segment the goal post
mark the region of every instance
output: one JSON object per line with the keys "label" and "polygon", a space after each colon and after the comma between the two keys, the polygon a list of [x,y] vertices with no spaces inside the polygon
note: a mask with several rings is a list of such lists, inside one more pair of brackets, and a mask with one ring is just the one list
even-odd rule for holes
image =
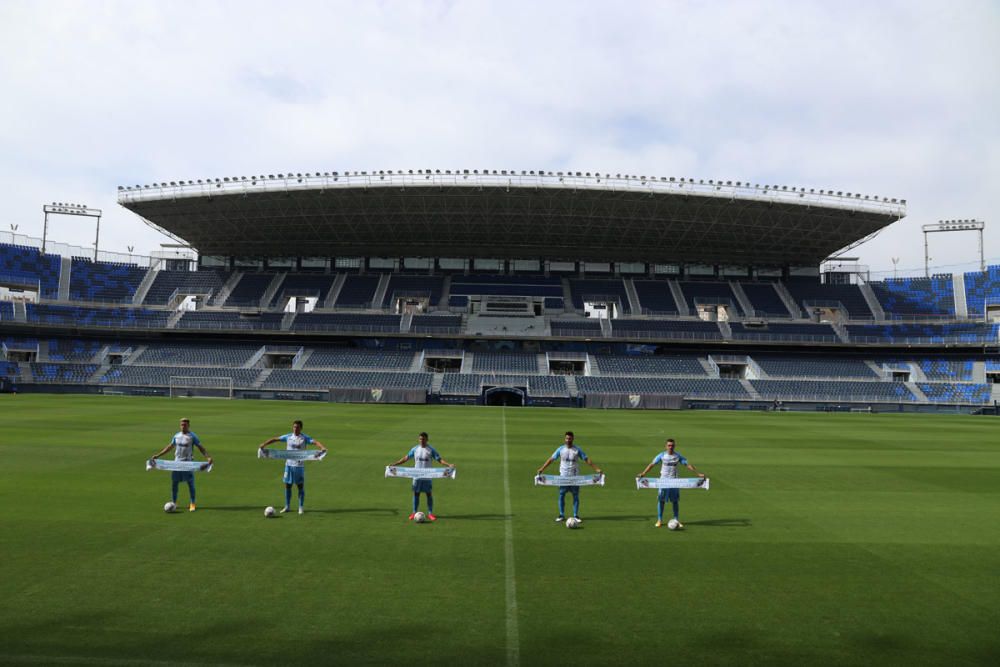
{"label": "goal post", "polygon": [[233,399],[233,378],[224,376],[170,376],[169,393],[171,398],[212,398]]}

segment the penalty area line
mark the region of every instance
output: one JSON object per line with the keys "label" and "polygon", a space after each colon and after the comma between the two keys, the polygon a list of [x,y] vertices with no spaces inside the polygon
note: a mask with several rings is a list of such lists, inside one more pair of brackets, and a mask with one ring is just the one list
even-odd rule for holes
{"label": "penalty area line", "polygon": [[512,507],[510,493],[508,443],[507,438],[505,408],[501,406],[501,431],[503,451],[504,493],[505,557],[506,635],[506,644],[507,666],[512,667],[517,667],[519,663],[519,642],[518,615],[516,595],[516,582],[514,552],[513,544]]}

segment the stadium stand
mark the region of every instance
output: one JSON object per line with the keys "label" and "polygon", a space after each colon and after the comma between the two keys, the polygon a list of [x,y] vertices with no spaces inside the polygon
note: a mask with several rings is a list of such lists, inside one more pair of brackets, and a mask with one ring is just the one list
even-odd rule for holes
{"label": "stadium stand", "polygon": [[811,400],[832,401],[911,402],[917,400],[904,383],[897,382],[845,381],[767,380],[757,379],[749,382],[765,400]]}
{"label": "stadium stand", "polygon": [[102,343],[95,341],[86,341],[71,339],[50,339],[48,343],[48,357],[50,361],[61,362],[85,362],[91,360],[98,351],[103,347]]}
{"label": "stadium stand", "polygon": [[736,297],[728,282],[717,282],[681,281],[679,285],[690,309],[695,312],[698,305],[725,305],[731,308],[733,313],[739,316],[742,312],[738,305]]}
{"label": "stadium stand", "polygon": [[33,380],[38,383],[51,383],[84,384],[94,373],[99,366],[92,364],[47,363],[30,363]]}
{"label": "stadium stand", "polygon": [[558,376],[488,375],[457,373],[449,373],[444,375],[441,392],[445,395],[478,396],[482,391],[484,386],[491,387],[496,386],[525,387],[529,397],[569,397],[568,388],[564,377]]}
{"label": "stadium stand", "polygon": [[734,379],[628,377],[582,376],[575,380],[581,393],[645,394],[657,394],[680,395],[695,397],[733,399],[747,399],[749,396],[741,383]]}
{"label": "stadium stand", "polygon": [[73,257],[71,267],[70,298],[75,300],[117,302],[130,302],[146,273],[146,269],[130,264],[96,262],[86,259]]}
{"label": "stadium stand", "polygon": [[0,301],[0,320],[14,320],[14,312],[13,303],[4,301]]}
{"label": "stadium stand", "polygon": [[594,355],[593,358],[602,376],[616,375],[627,376],[645,375],[660,376],[706,376],[706,371],[696,357],[667,356],[655,355]]}
{"label": "stadium stand", "polygon": [[243,369],[197,366],[188,367],[176,365],[164,366],[140,365],[118,365],[106,371],[99,380],[100,384],[150,387],[169,387],[171,377],[232,377],[234,387],[250,388],[261,371],[257,369]]}
{"label": "stadium stand", "polygon": [[478,275],[453,276],[449,291],[450,295],[481,295],[552,297],[560,298],[560,309],[562,306],[561,299],[563,295],[561,281],[558,277],[532,276]]}
{"label": "stadium stand", "polygon": [[296,316],[292,326],[293,330],[336,331],[347,331],[381,333],[399,333],[401,316],[397,315],[338,313],[319,313],[314,311],[307,313],[301,313]]}
{"label": "stadium stand", "polygon": [[586,319],[582,320],[552,320],[550,324],[551,331],[553,336],[573,336],[600,337],[602,333],[600,322],[596,320]]}
{"label": "stadium stand", "polygon": [[279,306],[286,302],[289,297],[314,297],[322,300],[326,298],[338,275],[327,274],[289,273],[285,278],[270,304],[272,308]]}
{"label": "stadium stand", "polygon": [[411,366],[414,356],[414,352],[385,350],[376,351],[335,348],[316,348],[305,362],[305,369],[359,369],[392,370],[405,371]]}
{"label": "stadium stand", "polygon": [[774,378],[859,378],[876,379],[878,376],[873,369],[862,360],[852,359],[797,359],[785,357],[776,357],[753,354],[752,358],[769,377]]}
{"label": "stadium stand", "polygon": [[415,315],[412,319],[410,331],[416,333],[435,333],[456,334],[461,331],[462,322],[462,318],[457,316],[431,315]]}
{"label": "stadium stand", "polygon": [[0,244],[0,275],[15,278],[21,278],[39,286],[40,290],[40,296],[44,298],[57,298],[58,294],[61,265],[61,256],[49,254],[43,255],[37,248],[5,244]]}
{"label": "stadium stand", "polygon": [[739,340],[769,341],[810,342],[839,342],[837,334],[829,324],[792,323],[784,322],[769,322],[764,326],[749,326],[736,322],[730,324],[733,338]]}
{"label": "stadium stand", "polygon": [[929,278],[923,277],[908,277],[868,283],[886,313],[900,317],[926,315],[954,316],[955,308],[952,275],[935,275]]}
{"label": "stadium stand", "polygon": [[912,343],[995,343],[998,339],[998,325],[971,322],[944,324],[926,324],[846,325],[851,341],[858,343],[879,343],[883,342],[901,344]]}
{"label": "stadium stand", "polygon": [[157,273],[143,301],[146,305],[166,305],[174,293],[215,294],[220,290],[227,275],[212,270],[190,271],[180,271],[164,270]]}
{"label": "stadium stand", "polygon": [[971,360],[966,360],[958,361],[937,359],[933,360],[924,359],[919,361],[920,367],[928,379],[934,381],[972,381],[973,363]]}
{"label": "stadium stand", "polygon": [[172,364],[178,366],[226,367],[241,367],[248,362],[259,349],[257,345],[216,345],[202,343],[185,345],[150,345],[131,361],[136,365],[163,365]]}
{"label": "stadium stand", "polygon": [[239,281],[230,293],[225,302],[225,306],[241,306],[246,307],[259,305],[268,287],[276,275],[272,273],[246,273],[241,276]]}
{"label": "stadium stand", "polygon": [[380,276],[366,275],[348,275],[337,297],[335,306],[347,308],[370,308],[380,281]]}
{"label": "stadium stand", "polygon": [[377,388],[430,389],[433,376],[429,373],[386,372],[370,371],[331,371],[275,369],[263,384],[264,388],[298,389],[357,388]]}
{"label": "stadium stand", "polygon": [[740,285],[754,309],[753,316],[767,318],[791,318],[790,313],[778,294],[773,283],[763,282],[759,283],[749,282],[741,282]]}
{"label": "stadium stand", "polygon": [[476,352],[473,356],[472,372],[510,374],[531,373],[536,374],[538,370],[536,355],[523,353],[483,352]]}
{"label": "stadium stand", "polygon": [[638,338],[665,338],[699,340],[722,340],[722,334],[716,322],[696,320],[665,320],[643,319],[615,319],[610,321],[614,334],[618,336]]}
{"label": "stadium stand", "polygon": [[849,315],[849,319],[874,319],[874,316],[858,286],[854,285],[837,285],[821,284],[814,279],[793,277],[785,281],[787,289],[791,293],[797,304],[807,310],[811,307],[843,307]]}
{"label": "stadium stand", "polygon": [[677,306],[670,289],[669,285],[666,281],[642,280],[632,280],[644,314],[659,315],[678,315]]}
{"label": "stadium stand", "polygon": [[975,404],[984,404],[989,402],[991,397],[991,388],[989,384],[919,383],[918,386],[930,401],[942,403]]}
{"label": "stadium stand", "polygon": [[165,328],[169,316],[168,312],[137,308],[114,307],[110,308],[92,308],[80,306],[69,306],[27,303],[26,308],[27,321],[32,322],[76,326],[123,328]]}
{"label": "stadium stand", "polygon": [[992,305],[1000,305],[1000,265],[988,266],[985,272],[969,272],[964,274],[967,309],[970,316],[985,314],[985,305],[988,303]]}
{"label": "stadium stand", "polygon": [[436,306],[441,299],[441,294],[443,287],[443,278],[439,276],[425,276],[399,275],[393,274],[390,278],[383,300],[382,307],[387,308],[394,304],[396,299],[402,297],[427,297],[431,306]]}
{"label": "stadium stand", "polygon": [[181,329],[221,329],[258,330],[277,330],[281,328],[283,314],[262,312],[248,315],[230,311],[185,311],[174,327]]}
{"label": "stadium stand", "polygon": [[574,308],[583,311],[585,302],[606,300],[618,303],[622,313],[631,314],[628,296],[622,279],[613,280],[569,279]]}

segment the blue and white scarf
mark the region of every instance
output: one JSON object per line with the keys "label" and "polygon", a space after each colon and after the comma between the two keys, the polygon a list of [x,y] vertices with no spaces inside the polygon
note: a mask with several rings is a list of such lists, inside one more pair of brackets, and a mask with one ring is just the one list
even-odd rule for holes
{"label": "blue and white scarf", "polygon": [[153,459],[146,460],[146,471],[154,469],[167,471],[198,472],[202,471],[211,472],[213,465],[202,461],[184,461]]}
{"label": "blue and white scarf", "polygon": [[421,468],[397,466],[386,466],[385,471],[385,477],[390,478],[394,477],[416,479],[430,479],[443,478],[454,479],[456,476],[456,469],[452,468]]}
{"label": "blue and white scarf", "polygon": [[594,485],[601,486],[605,486],[605,477],[603,473],[597,474],[568,476],[556,475],[536,475],[533,483],[537,486],[590,486]]}
{"label": "blue and white scarf", "polygon": [[700,489],[708,490],[710,483],[709,478],[656,478],[636,477],[636,483],[637,489],[667,489],[671,488],[686,489]]}
{"label": "blue and white scarf", "polygon": [[328,451],[324,450],[281,450],[264,448],[262,449],[258,448],[258,458],[263,459],[296,460],[294,461],[318,461],[323,459]]}

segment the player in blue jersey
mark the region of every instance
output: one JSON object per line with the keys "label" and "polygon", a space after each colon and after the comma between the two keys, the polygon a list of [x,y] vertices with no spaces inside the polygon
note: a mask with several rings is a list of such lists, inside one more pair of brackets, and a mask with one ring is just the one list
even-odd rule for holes
{"label": "player in blue jersey", "polygon": [[[450,468],[456,467],[443,459],[435,449],[428,444],[428,436],[427,432],[421,432],[418,437],[418,444],[411,448],[406,455],[390,465],[395,466],[401,465],[413,458],[415,468],[432,468],[434,460]],[[420,493],[426,494],[428,511],[427,519],[435,522],[437,518],[434,514],[434,504],[432,490],[432,479],[414,479],[412,485],[413,496],[412,503],[412,511],[408,518],[412,521],[419,507]]]}
{"label": "player in blue jersey", "polygon": [[[294,483],[298,488],[298,498],[299,502],[298,513],[304,515],[304,500],[305,496],[304,485],[305,481],[304,470],[304,462],[296,460],[286,460],[284,471],[282,479],[285,485],[285,505],[279,512],[284,513],[289,511],[291,500],[291,489]],[[302,433],[303,422],[296,419],[292,424],[292,432],[278,437],[270,438],[258,447],[262,450],[272,443],[285,442],[287,450],[304,450],[313,444],[324,452],[328,449],[320,442]]]}
{"label": "player in blue jersey", "polygon": [[[644,477],[654,465],[661,464],[661,479],[673,479],[678,477],[677,466],[683,465],[693,472],[697,473],[700,478],[704,478],[705,474],[701,473],[684,457],[675,451],[675,439],[666,439],[665,450],[657,455],[637,477]],[[672,505],[673,518],[678,521],[678,528],[684,528],[679,519],[679,504],[680,490],[676,488],[660,488],[658,496],[658,510],[656,527],[661,527],[663,523],[663,513],[665,502],[670,501]]]}
{"label": "player in blue jersey", "polygon": [[[543,474],[546,468],[554,461],[560,461],[560,476],[575,476],[579,474],[578,465],[578,460],[583,460],[599,474],[603,473],[583,451],[574,445],[574,435],[571,430],[564,433],[564,442],[545,462],[537,471],[538,476]],[[579,520],[579,486],[560,486],[558,494],[558,514],[555,521],[560,522],[565,521],[565,496],[567,492],[573,494],[573,517]]]}
{"label": "player in blue jersey", "polygon": [[[196,446],[205,457],[208,465],[213,464],[213,459],[207,453],[196,434],[189,430],[190,420],[183,417],[180,421],[180,430],[172,438],[170,443],[159,452],[152,457],[154,460],[174,449],[176,461],[193,461],[193,450]],[[194,512],[196,508],[196,497],[194,477],[194,473],[190,471],[171,471],[172,491],[172,502],[176,505],[179,483],[183,481],[187,483],[189,490],[189,511]]]}

